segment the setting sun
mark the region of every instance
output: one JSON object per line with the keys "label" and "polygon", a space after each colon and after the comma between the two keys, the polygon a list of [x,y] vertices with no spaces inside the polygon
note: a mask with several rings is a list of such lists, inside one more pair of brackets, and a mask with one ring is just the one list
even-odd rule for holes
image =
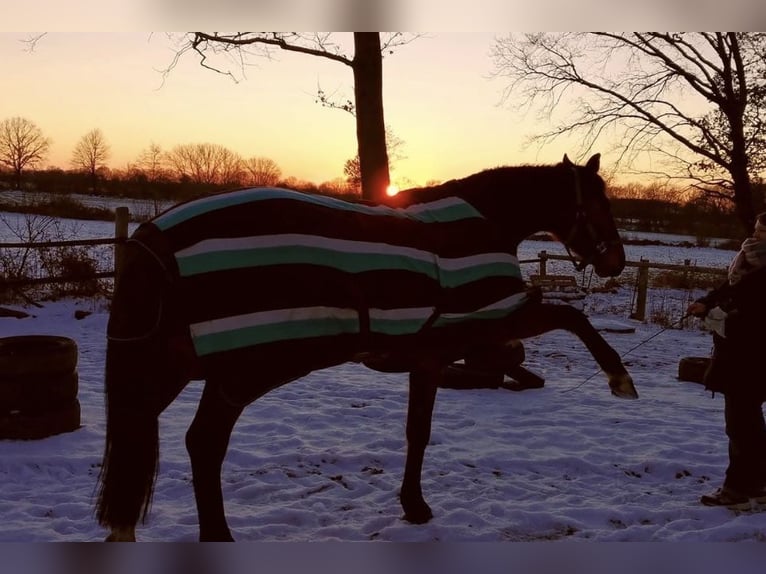
{"label": "setting sun", "polygon": [[386,194],[391,197],[391,196],[395,196],[400,190],[398,186],[394,184],[390,184],[386,189]]}

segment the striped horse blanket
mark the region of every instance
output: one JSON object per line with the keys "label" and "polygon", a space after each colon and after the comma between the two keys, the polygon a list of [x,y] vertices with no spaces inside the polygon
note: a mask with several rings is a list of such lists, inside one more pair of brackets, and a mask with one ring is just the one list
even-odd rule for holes
{"label": "striped horse blanket", "polygon": [[226,365],[246,351],[252,359],[253,348],[265,360],[287,360],[308,353],[318,361],[342,347],[358,353],[413,345],[430,334],[450,332],[465,325],[503,320],[527,301],[517,257],[502,250],[498,229],[467,202],[454,196],[401,208],[352,202],[278,188],[252,188],[210,196],[178,205],[139,227],[135,235],[171,272],[178,289],[172,297],[188,323],[196,354],[201,360]]}

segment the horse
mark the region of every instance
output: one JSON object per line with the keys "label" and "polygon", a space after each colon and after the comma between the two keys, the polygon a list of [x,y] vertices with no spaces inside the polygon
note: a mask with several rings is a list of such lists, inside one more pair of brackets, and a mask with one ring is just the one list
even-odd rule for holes
{"label": "horse", "polygon": [[[629,387],[630,378],[620,356],[593,326],[583,312],[572,306],[542,302],[542,292],[538,289],[530,289],[531,294],[538,304],[525,306],[514,315],[514,322],[507,326],[510,339],[495,341],[482,345],[474,345],[464,359],[465,364],[471,368],[468,372],[493,375],[492,381],[518,368],[519,341],[556,330],[563,329],[576,336],[583,343],[607,377],[612,393],[625,398],[638,398],[637,392]],[[582,204],[581,191],[576,188],[575,192],[579,206],[576,216],[579,221],[571,229],[569,238],[562,238],[550,229],[545,230],[561,241],[571,256],[570,244],[579,225],[587,227],[592,225],[587,219],[589,215]],[[582,271],[591,263],[595,262],[597,253],[617,241],[613,233],[605,228],[602,232],[608,239],[596,245],[597,251],[592,251],[588,257],[572,257],[576,271]],[[389,205],[401,207],[413,203],[420,194],[429,193],[421,188],[414,188],[398,193],[387,201]],[[528,236],[523,228],[506,230],[504,247],[511,253],[517,254],[520,243]],[[604,214],[595,212],[596,209],[609,210],[609,205],[602,202],[591,205],[590,217],[603,220]],[[586,165],[598,173],[601,154],[594,154]],[[603,277],[611,274],[607,269],[596,269],[597,274]],[[465,371],[452,371],[452,381],[459,381],[460,373]],[[597,237],[595,228],[590,228],[591,240]],[[573,167],[565,154],[562,164]],[[446,183],[447,187],[458,185],[457,181]],[[387,370],[379,362],[376,370]],[[629,389],[623,397],[621,389]],[[443,386],[451,387],[452,383]]]}
{"label": "horse", "polygon": [[[512,339],[532,336],[561,326],[561,317],[549,325],[549,314],[526,288],[515,253],[519,241],[537,231],[547,231],[561,240],[580,266],[591,265],[599,276],[616,276],[625,268],[625,254],[606,197],[598,153],[582,166],[567,159],[553,165],[499,167],[430,187],[403,191],[387,204],[351,201],[277,188],[252,188],[211,195],[179,204],[138,227],[123,247],[123,262],[115,284],[107,330],[105,377],[106,436],[95,509],[98,522],[110,531],[106,541],[134,541],[137,523],[146,521],[159,464],[158,418],[191,380],[205,380],[200,403],[184,440],[190,459],[201,541],[233,541],[225,515],[220,472],[233,428],[245,407],[269,391],[318,370],[351,361],[382,371],[409,373],[406,462],[399,497],[406,521],[423,524],[433,517],[419,484],[436,393],[445,368],[474,349],[494,349]],[[618,359],[605,361],[610,389],[619,398],[637,398],[633,382]],[[258,374],[246,368],[258,364]]]}

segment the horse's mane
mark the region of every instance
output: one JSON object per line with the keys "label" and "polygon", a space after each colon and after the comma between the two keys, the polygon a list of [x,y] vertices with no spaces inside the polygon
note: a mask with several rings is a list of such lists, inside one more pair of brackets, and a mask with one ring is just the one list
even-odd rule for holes
{"label": "horse's mane", "polygon": [[498,166],[485,169],[481,171],[464,177],[452,179],[432,186],[425,186],[406,189],[401,191],[398,195],[406,195],[417,194],[418,198],[429,199],[429,196],[441,196],[452,191],[476,188],[484,188],[488,186],[507,186],[509,175],[519,182],[519,187],[527,188],[526,183],[539,177],[541,170],[553,172],[558,171],[562,164],[549,164],[543,165],[527,164],[508,166]]}

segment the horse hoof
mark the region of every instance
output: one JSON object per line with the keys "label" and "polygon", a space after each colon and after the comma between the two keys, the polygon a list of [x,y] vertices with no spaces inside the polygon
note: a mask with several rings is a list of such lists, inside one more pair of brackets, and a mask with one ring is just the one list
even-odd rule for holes
{"label": "horse hoof", "polygon": [[131,529],[113,529],[109,535],[105,538],[104,542],[136,542],[135,531]]}
{"label": "horse hoof", "polygon": [[426,504],[425,508],[419,510],[414,512],[405,512],[404,519],[408,522],[414,524],[424,524],[430,521],[433,517],[431,509]]}
{"label": "horse hoof", "polygon": [[609,386],[613,395],[625,399],[638,399],[639,396],[637,391],[629,374],[622,374],[624,375],[613,376],[609,378]]}
{"label": "horse hoof", "polygon": [[201,542],[235,542],[235,540],[229,532],[225,534],[221,534],[212,536],[206,536],[200,535],[199,540]]}

